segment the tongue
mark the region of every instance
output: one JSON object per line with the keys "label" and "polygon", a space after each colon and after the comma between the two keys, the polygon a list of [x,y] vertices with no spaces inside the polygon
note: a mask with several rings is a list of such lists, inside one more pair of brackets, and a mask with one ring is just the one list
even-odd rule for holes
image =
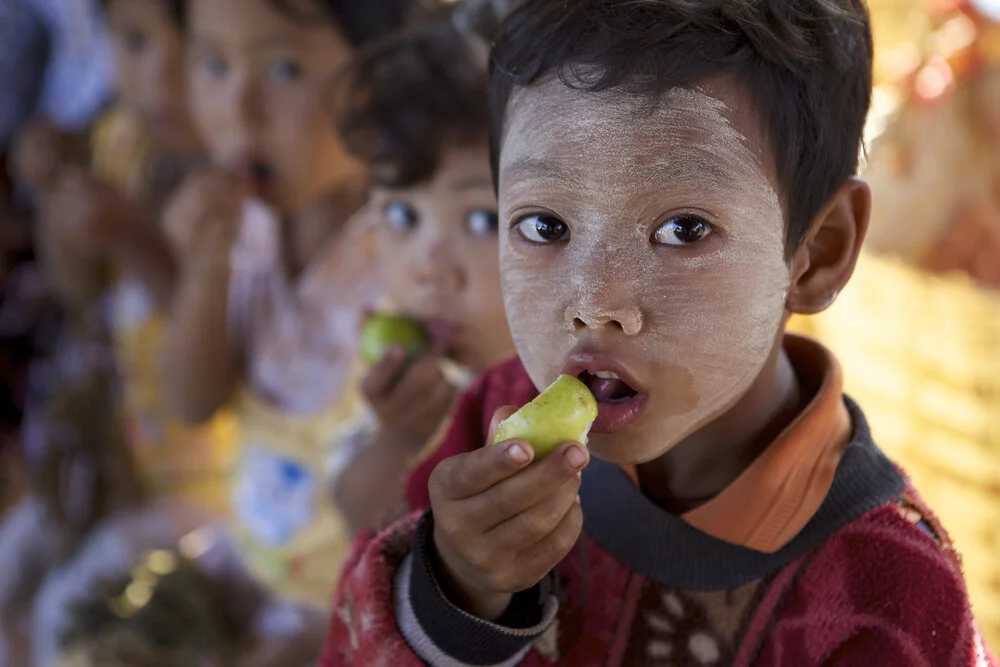
{"label": "tongue", "polygon": [[636,394],[629,385],[622,380],[614,379],[605,379],[592,377],[589,388],[598,402],[609,402],[628,398]]}

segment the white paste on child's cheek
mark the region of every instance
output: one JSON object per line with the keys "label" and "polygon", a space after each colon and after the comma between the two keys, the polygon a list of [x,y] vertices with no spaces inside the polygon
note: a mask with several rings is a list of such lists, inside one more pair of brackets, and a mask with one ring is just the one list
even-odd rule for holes
{"label": "white paste on child's cheek", "polygon": [[[577,92],[552,82],[517,94],[510,107],[500,169],[527,156],[571,172],[558,179],[501,180],[501,216],[535,206],[559,215],[570,227],[571,241],[558,250],[527,248],[502,233],[501,260],[506,310],[517,348],[534,383],[541,388],[554,379],[580,340],[601,341],[650,387],[650,403],[644,417],[620,437],[599,437],[593,441],[598,455],[621,462],[650,461],[733,406],[744,395],[763,368],[781,328],[789,285],[782,206],[749,142],[729,120],[726,104],[699,90],[674,89],[654,108],[646,98]],[[705,208],[720,217],[718,250],[702,254],[651,245],[650,232],[674,206],[700,207],[701,185],[713,194]],[[573,316],[587,323],[612,318],[622,323],[622,331],[574,330]],[[638,321],[641,331],[630,331]]]}

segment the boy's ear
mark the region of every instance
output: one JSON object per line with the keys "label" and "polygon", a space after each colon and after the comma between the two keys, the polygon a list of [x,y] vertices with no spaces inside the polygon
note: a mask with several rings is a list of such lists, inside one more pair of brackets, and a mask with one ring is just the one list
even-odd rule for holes
{"label": "boy's ear", "polygon": [[791,264],[791,284],[786,304],[789,312],[806,315],[818,313],[830,307],[853,274],[868,227],[871,210],[871,192],[867,183],[859,178],[853,177],[846,180],[824,206],[815,219],[808,234],[794,253]]}

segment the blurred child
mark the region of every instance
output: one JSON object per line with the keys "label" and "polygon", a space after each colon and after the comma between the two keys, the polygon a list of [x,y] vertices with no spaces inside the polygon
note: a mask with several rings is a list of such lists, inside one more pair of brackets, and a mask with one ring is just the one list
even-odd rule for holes
{"label": "blurred child", "polygon": [[433,339],[430,349],[411,361],[402,348],[391,349],[361,380],[361,389],[377,421],[377,428],[356,436],[343,456],[334,495],[353,531],[379,527],[403,506],[402,485],[406,472],[440,429],[458,394],[474,375],[514,352],[504,313],[499,280],[496,201],[489,168],[488,130],[489,124],[486,66],[475,47],[486,42],[471,32],[465,36],[454,27],[451,10],[445,10],[443,19],[384,42],[364,53],[340,92],[341,128],[348,145],[371,166],[373,183],[367,216],[374,218],[379,271],[390,307],[422,324]]}
{"label": "blurred child", "polygon": [[[960,566],[945,532],[903,474],[875,445],[861,408],[842,395],[843,375],[834,356],[814,341],[784,335],[789,314],[827,309],[852,276],[872,210],[870,189],[854,175],[871,96],[872,42],[868,12],[861,0],[753,0],[715,3],[678,0],[528,0],[516,3],[500,30],[491,56],[492,154],[499,199],[501,284],[518,357],[491,369],[462,397],[441,447],[413,475],[409,489],[414,515],[359,544],[344,572],[323,665],[494,665],[811,667],[993,665],[973,620]],[[528,440],[494,442],[498,424],[564,374],[578,378],[592,393],[598,408],[587,443],[567,442],[540,458]]]}
{"label": "blurred child", "polygon": [[339,562],[349,539],[327,494],[327,459],[339,428],[347,428],[360,412],[360,400],[342,390],[354,366],[361,306],[375,295],[372,269],[347,222],[364,202],[367,175],[364,166],[346,152],[335,131],[326,98],[327,82],[351,59],[354,49],[404,20],[406,2],[343,3],[330,0],[188,0],[186,7],[192,110],[215,165],[189,180],[169,207],[166,224],[184,252],[178,293],[174,301],[165,367],[171,401],[178,414],[196,424],[232,400],[237,408],[241,447],[233,488],[235,541],[254,576],[288,604],[318,652]]}
{"label": "blurred child", "polygon": [[187,114],[179,6],[171,0],[109,0],[105,3],[113,38],[118,94],[118,105],[98,123],[91,136],[92,170],[69,158],[44,124],[34,126],[22,144],[20,161],[39,191],[40,250],[49,279],[74,320],[86,316],[100,326],[109,310],[116,360],[123,375],[123,395],[128,436],[155,493],[185,497],[220,510],[227,506],[223,480],[231,463],[233,441],[232,416],[222,413],[201,428],[189,428],[171,416],[166,406],[159,364],[165,313],[175,286],[176,251],[156,224],[162,203],[186,172],[201,161],[201,148]]}

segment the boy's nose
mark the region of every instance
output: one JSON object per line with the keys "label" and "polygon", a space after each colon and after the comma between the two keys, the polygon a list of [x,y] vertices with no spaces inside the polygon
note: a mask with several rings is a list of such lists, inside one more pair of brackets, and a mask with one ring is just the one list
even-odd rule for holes
{"label": "boy's nose", "polygon": [[645,327],[645,318],[641,309],[636,305],[624,305],[613,307],[601,307],[594,304],[575,304],[566,310],[565,319],[571,328],[577,331],[585,329],[593,329],[597,330],[610,328],[620,331],[628,336],[638,335]]}
{"label": "boy's nose", "polygon": [[457,292],[464,286],[465,278],[461,265],[445,243],[433,243],[428,246],[415,267],[417,281],[426,286],[430,286],[442,291]]}

